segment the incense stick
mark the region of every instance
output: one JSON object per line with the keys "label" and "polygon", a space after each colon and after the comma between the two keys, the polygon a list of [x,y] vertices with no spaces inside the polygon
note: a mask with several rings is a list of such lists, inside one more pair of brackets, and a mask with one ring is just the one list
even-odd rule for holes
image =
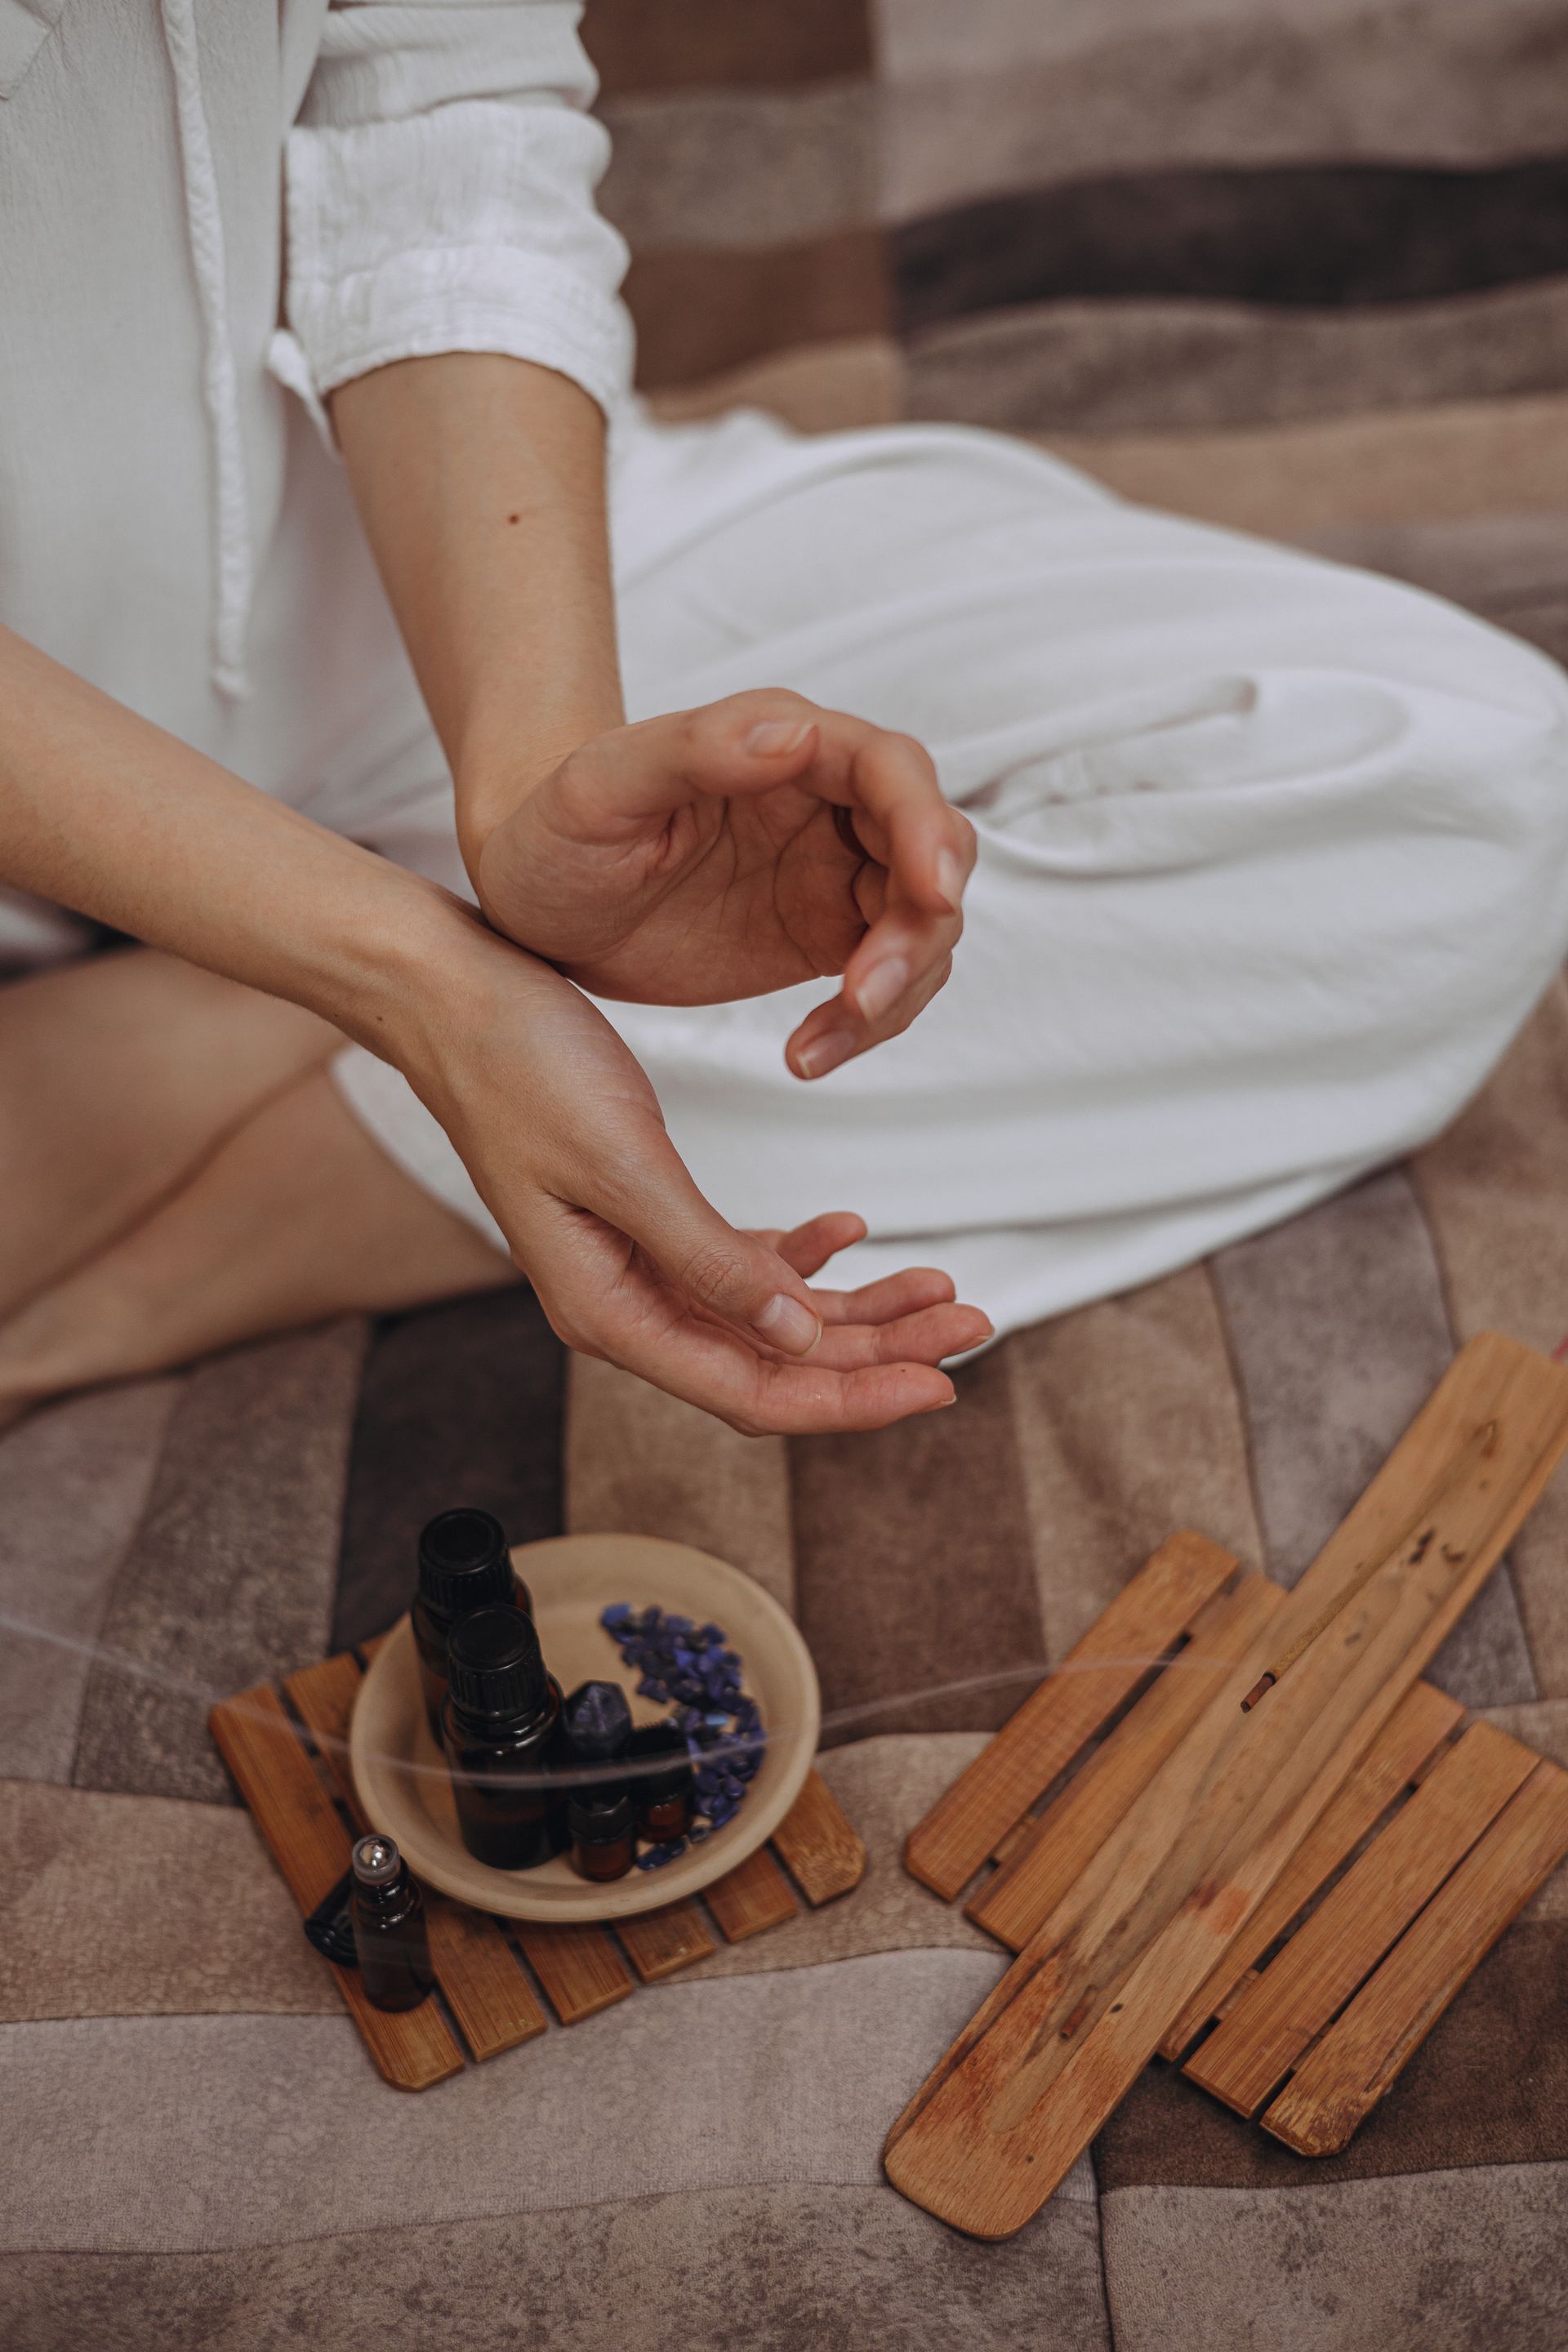
{"label": "incense stick", "polygon": [[[1478,1428],[1393,1538],[1352,1571],[1345,1585],[1319,1617],[1304,1629],[1264,1672],[1241,1702],[1242,1712],[1248,1712],[1321,1634],[1383,1567],[1409,1544],[1421,1522],[1435,1510],[1449,1491],[1495,1449],[1500,1424],[1494,1419]],[[1429,1529],[1419,1539],[1411,1565],[1423,1558],[1433,1531]]]}

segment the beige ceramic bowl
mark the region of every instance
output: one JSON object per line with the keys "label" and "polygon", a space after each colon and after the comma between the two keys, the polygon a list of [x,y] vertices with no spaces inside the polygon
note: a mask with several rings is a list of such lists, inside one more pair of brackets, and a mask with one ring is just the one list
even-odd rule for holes
{"label": "beige ceramic bowl", "polygon": [[360,1801],[370,1824],[395,1839],[416,1874],[434,1887],[483,1910],[521,1918],[567,1923],[630,1916],[689,1895],[731,1869],[766,1840],[792,1806],[811,1768],[820,1727],[820,1696],[813,1661],[793,1621],[755,1582],[719,1559],[678,1543],[628,1535],[584,1535],[517,1547],[513,1559],[530,1589],[545,1660],[565,1693],[586,1679],[616,1680],[626,1688],[637,1724],[659,1719],[667,1710],[635,1695],[636,1673],[621,1667],[619,1649],[597,1621],[611,1601],[649,1605],[721,1625],[742,1661],[744,1689],[756,1700],[768,1738],[763,1759],[736,1819],[663,1868],[595,1886],[581,1878],[564,1857],[528,1872],[504,1872],[478,1862],[461,1843],[447,1768],[425,1718],[411,1625],[405,1617],[389,1633],[364,1677],[350,1727],[350,1757]]}

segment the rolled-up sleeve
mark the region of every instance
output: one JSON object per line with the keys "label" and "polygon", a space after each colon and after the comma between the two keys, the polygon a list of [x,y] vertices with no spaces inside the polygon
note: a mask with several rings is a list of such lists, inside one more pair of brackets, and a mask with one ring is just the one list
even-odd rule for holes
{"label": "rolled-up sleeve", "polygon": [[610,412],[630,384],[633,335],[618,290],[627,255],[622,239],[596,213],[593,193],[608,160],[607,134],[587,113],[597,83],[576,33],[581,9],[570,0],[345,0],[328,14],[321,47],[286,152],[288,257],[284,301],[290,375],[315,395],[397,359],[462,351],[500,352],[551,367],[574,380]]}

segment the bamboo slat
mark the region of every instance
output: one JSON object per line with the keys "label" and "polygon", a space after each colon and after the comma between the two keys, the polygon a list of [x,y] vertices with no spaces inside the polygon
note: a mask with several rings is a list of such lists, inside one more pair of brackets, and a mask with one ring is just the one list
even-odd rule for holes
{"label": "bamboo slat", "polygon": [[797,1906],[787,1881],[766,1848],[759,1848],[735,1869],[703,1890],[703,1899],[728,1942],[736,1943],[774,1927],[795,1916]]}
{"label": "bamboo slat", "polygon": [[814,1769],[809,1773],[797,1800],[772,1838],[773,1846],[807,1902],[816,1907],[854,1889],[865,1873],[867,1849],[820,1775]]}
{"label": "bamboo slat", "polygon": [[1539,1761],[1534,1752],[1491,1726],[1477,1723],[1454,1747],[1189,2061],[1185,2070],[1192,2079],[1242,2116],[1252,2116],[1376,1965],[1529,1776]]}
{"label": "bamboo slat", "polygon": [[954,1897],[1027,1811],[1159,1663],[1237,1567],[1234,1556],[1190,1530],[1172,1537],[1110,1605],[1064,1661],[1035,1691],[910,1833],[903,1855],[908,1872],[947,1901]]}
{"label": "bamboo slat", "polygon": [[1221,1963],[1169,2028],[1160,2046],[1163,2057],[1176,2060],[1207,2022],[1226,2010],[1237,1984],[1353,1851],[1395,1800],[1445,1747],[1465,1712],[1460,1704],[1428,1683],[1418,1683],[1397,1708],[1229,1946]]}
{"label": "bamboo slat", "polygon": [[604,1928],[594,1925],[545,1925],[519,1919],[511,1922],[511,1930],[563,2025],[571,2025],[622,2000],[633,1990],[633,1980],[616,1944]]}
{"label": "bamboo slat", "polygon": [[288,1676],[282,1686],[289,1701],[310,1734],[313,1744],[346,1806],[356,1820],[363,1820],[349,1759],[348,1732],[355,1699],[364,1676],[353,1653],[343,1653]]}
{"label": "bamboo slat", "polygon": [[616,1933],[642,1982],[654,1982],[709,1955],[717,1948],[694,1902],[686,1899],[657,1910],[627,1917],[616,1922]]}
{"label": "bamboo slat", "polygon": [[1300,2153],[1317,2156],[1339,2153],[1497,1939],[1568,1849],[1568,1774],[1542,1760],[1340,2017],[1312,2049],[1262,2118],[1266,2129]]}
{"label": "bamboo slat", "polygon": [[967,1916],[1016,1952],[1065,1896],[1126,1811],[1212,1700],[1215,1690],[1286,1599],[1280,1588],[1255,1571],[1246,1571],[1235,1588],[1208,1603],[1194,1621],[1189,1642],[1136,1703],[1042,1816],[1029,1837],[982,1886],[967,1908]]}

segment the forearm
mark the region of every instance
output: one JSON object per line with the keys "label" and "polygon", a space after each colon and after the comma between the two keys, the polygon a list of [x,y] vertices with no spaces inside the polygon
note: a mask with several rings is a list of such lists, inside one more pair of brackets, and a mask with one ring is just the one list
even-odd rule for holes
{"label": "forearm", "polygon": [[528,362],[491,354],[456,353],[400,362],[343,385],[332,397],[333,420],[370,541],[456,782],[458,835],[471,874],[489,833],[564,755],[623,720],[605,514],[604,420],[595,402],[566,377]]}
{"label": "forearm", "polygon": [[0,880],[68,907],[209,969],[308,1007],[371,1048],[396,1060],[431,978],[458,968],[482,937],[476,919],[444,892],[300,816],[81,680],[9,632],[0,629]]}

